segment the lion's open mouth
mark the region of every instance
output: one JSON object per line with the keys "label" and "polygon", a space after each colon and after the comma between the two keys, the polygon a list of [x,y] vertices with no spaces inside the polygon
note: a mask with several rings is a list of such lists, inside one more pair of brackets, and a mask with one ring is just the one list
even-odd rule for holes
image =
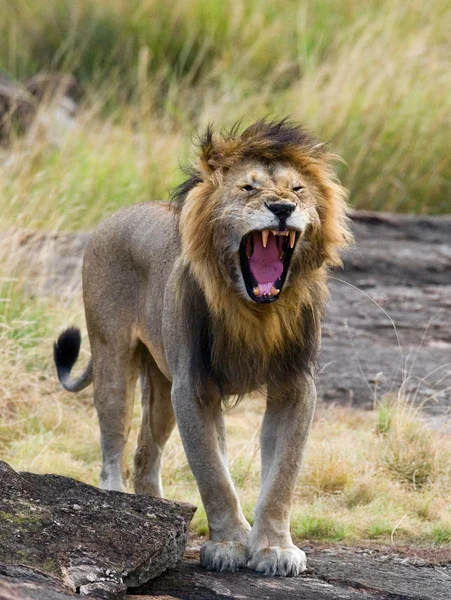
{"label": "lion's open mouth", "polygon": [[269,303],[277,300],[283,288],[289,267],[293,251],[299,235],[295,230],[270,230],[266,229],[250,232],[242,238],[240,246],[240,260],[243,277],[248,294],[253,301],[260,303]]}

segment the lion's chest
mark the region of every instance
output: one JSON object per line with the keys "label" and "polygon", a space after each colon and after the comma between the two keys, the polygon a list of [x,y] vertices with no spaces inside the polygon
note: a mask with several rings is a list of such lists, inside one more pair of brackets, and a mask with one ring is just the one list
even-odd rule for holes
{"label": "lion's chest", "polygon": [[269,375],[269,371],[272,361],[272,354],[269,352],[264,353],[259,351],[254,348],[250,348],[243,344],[229,343],[220,349],[215,348],[212,364],[212,373],[215,380],[218,384],[223,394],[228,395],[240,395],[249,393],[260,388],[268,382]]}
{"label": "lion's chest", "polygon": [[282,343],[276,344],[267,339],[260,338],[257,330],[255,339],[257,343],[247,343],[243,340],[240,341],[224,335],[214,340],[211,349],[211,358],[210,367],[213,378],[224,395],[241,395],[253,392],[266,385],[270,385],[276,389],[286,389],[294,385],[302,373],[312,373],[318,352],[319,338],[318,332],[314,325],[316,321],[312,318],[306,318],[311,314],[306,311],[294,336],[284,338]]}

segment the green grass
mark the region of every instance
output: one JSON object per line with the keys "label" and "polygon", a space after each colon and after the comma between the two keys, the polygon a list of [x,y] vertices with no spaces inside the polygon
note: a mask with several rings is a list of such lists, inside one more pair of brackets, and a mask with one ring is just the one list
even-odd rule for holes
{"label": "green grass", "polygon": [[347,534],[346,527],[336,519],[325,516],[319,516],[312,514],[301,515],[298,519],[292,519],[292,531],[295,538],[322,540],[337,541],[343,540]]}
{"label": "green grass", "polygon": [[354,0],[347,0],[339,4],[332,1],[300,2],[291,0],[275,5],[267,0],[231,1],[219,0],[213,3],[195,0],[189,3],[168,3],[163,0],[80,0],[76,3],[69,0],[61,0],[57,3],[39,4],[19,0],[6,3],[1,26],[0,56],[3,68],[18,78],[29,76],[42,69],[70,69],[84,85],[108,84],[112,72],[124,85],[129,97],[134,95],[136,85],[143,76],[153,75],[166,85],[175,79],[187,79],[191,82],[224,80],[224,72],[229,70],[231,81],[245,75],[255,81],[262,77],[274,75],[275,66],[279,70],[278,85],[289,85],[289,72],[302,72],[333,50],[337,34],[362,17],[382,16],[384,7],[377,0],[371,0],[364,8]]}
{"label": "green grass", "polygon": [[393,532],[393,526],[389,521],[377,519],[370,523],[367,529],[366,533],[369,539],[382,538],[386,538]]}
{"label": "green grass", "polygon": [[19,345],[21,350],[32,350],[41,339],[49,324],[44,302],[29,302],[28,298],[22,292],[16,293],[17,283],[12,280],[0,286],[0,326],[2,329],[6,340]]}
{"label": "green grass", "polygon": [[446,545],[451,544],[451,523],[442,523],[432,526],[432,536],[435,542],[440,545]]}

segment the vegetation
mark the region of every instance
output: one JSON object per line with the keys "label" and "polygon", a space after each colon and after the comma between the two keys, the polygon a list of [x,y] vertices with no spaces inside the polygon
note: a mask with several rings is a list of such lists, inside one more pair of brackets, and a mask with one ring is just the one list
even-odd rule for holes
{"label": "vegetation", "polygon": [[180,181],[179,162],[188,159],[192,134],[209,121],[225,127],[242,118],[244,123],[267,114],[278,116],[289,114],[305,122],[345,160],[339,173],[350,190],[351,203],[359,208],[423,212],[449,212],[451,165],[448,148],[449,115],[451,111],[451,76],[449,68],[449,31],[451,27],[451,8],[446,0],[426,4],[420,1],[358,0],[288,0],[276,3],[266,0],[167,3],[163,0],[66,0],[44,3],[5,0],[0,25],[0,68],[21,81],[41,70],[63,70],[75,73],[85,94],[76,124],[56,151],[51,145],[33,140],[32,149],[19,140],[14,149],[14,159],[1,166],[1,193],[8,219],[45,227],[51,215],[58,227],[88,227],[116,207],[149,198],[165,198],[168,189]]}
{"label": "vegetation", "polygon": [[[60,231],[87,230],[119,207],[148,199],[166,198],[182,176],[178,165],[191,159],[192,134],[209,122],[228,127],[241,118],[244,124],[267,114],[301,119],[346,160],[338,168],[357,208],[439,213],[450,212],[451,168],[448,137],[451,96],[450,50],[451,8],[447,0],[394,2],[390,0],[320,0],[180,2],[157,0],[62,0],[56,2],[3,1],[0,25],[0,69],[20,82],[44,69],[74,72],[84,92],[74,124],[55,138],[36,126],[0,150],[0,188],[2,228]],[[448,434],[431,430],[407,402],[386,400],[373,411],[363,413],[350,408],[324,407],[317,413],[292,516],[292,529],[298,538],[354,541],[364,539],[451,543],[451,438]],[[0,296],[0,456],[17,469],[65,474],[93,484],[98,483],[99,457],[98,428],[90,389],[75,397],[62,391],[55,380],[50,347],[56,333],[69,323],[83,323],[83,310],[79,300],[33,297],[33,284],[2,266]],[[259,484],[258,431],[263,411],[263,400],[253,397],[227,413],[231,467],[247,518],[251,519]],[[199,504],[199,496],[177,434],[168,443],[164,473],[166,496]],[[137,401],[128,457],[129,468],[141,414]],[[206,533],[206,514],[199,508],[193,527],[199,533]],[[83,363],[89,351],[84,343]]]}

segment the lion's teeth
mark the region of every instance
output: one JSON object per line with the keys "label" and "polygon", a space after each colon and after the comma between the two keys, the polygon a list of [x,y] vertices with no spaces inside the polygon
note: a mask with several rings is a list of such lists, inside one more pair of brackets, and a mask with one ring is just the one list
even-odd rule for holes
{"label": "lion's teeth", "polygon": [[295,243],[296,235],[295,231],[291,230],[289,233],[290,241],[290,248],[294,248]]}
{"label": "lion's teeth", "polygon": [[277,296],[279,294],[280,290],[276,288],[273,285],[270,292],[271,296]]}
{"label": "lion's teeth", "polygon": [[260,296],[260,291],[259,286],[256,286],[253,290],[254,297],[255,296],[257,297]]}
{"label": "lion's teeth", "polygon": [[265,229],[266,230],[262,230],[262,243],[264,248],[266,248],[269,234],[269,230]]}

